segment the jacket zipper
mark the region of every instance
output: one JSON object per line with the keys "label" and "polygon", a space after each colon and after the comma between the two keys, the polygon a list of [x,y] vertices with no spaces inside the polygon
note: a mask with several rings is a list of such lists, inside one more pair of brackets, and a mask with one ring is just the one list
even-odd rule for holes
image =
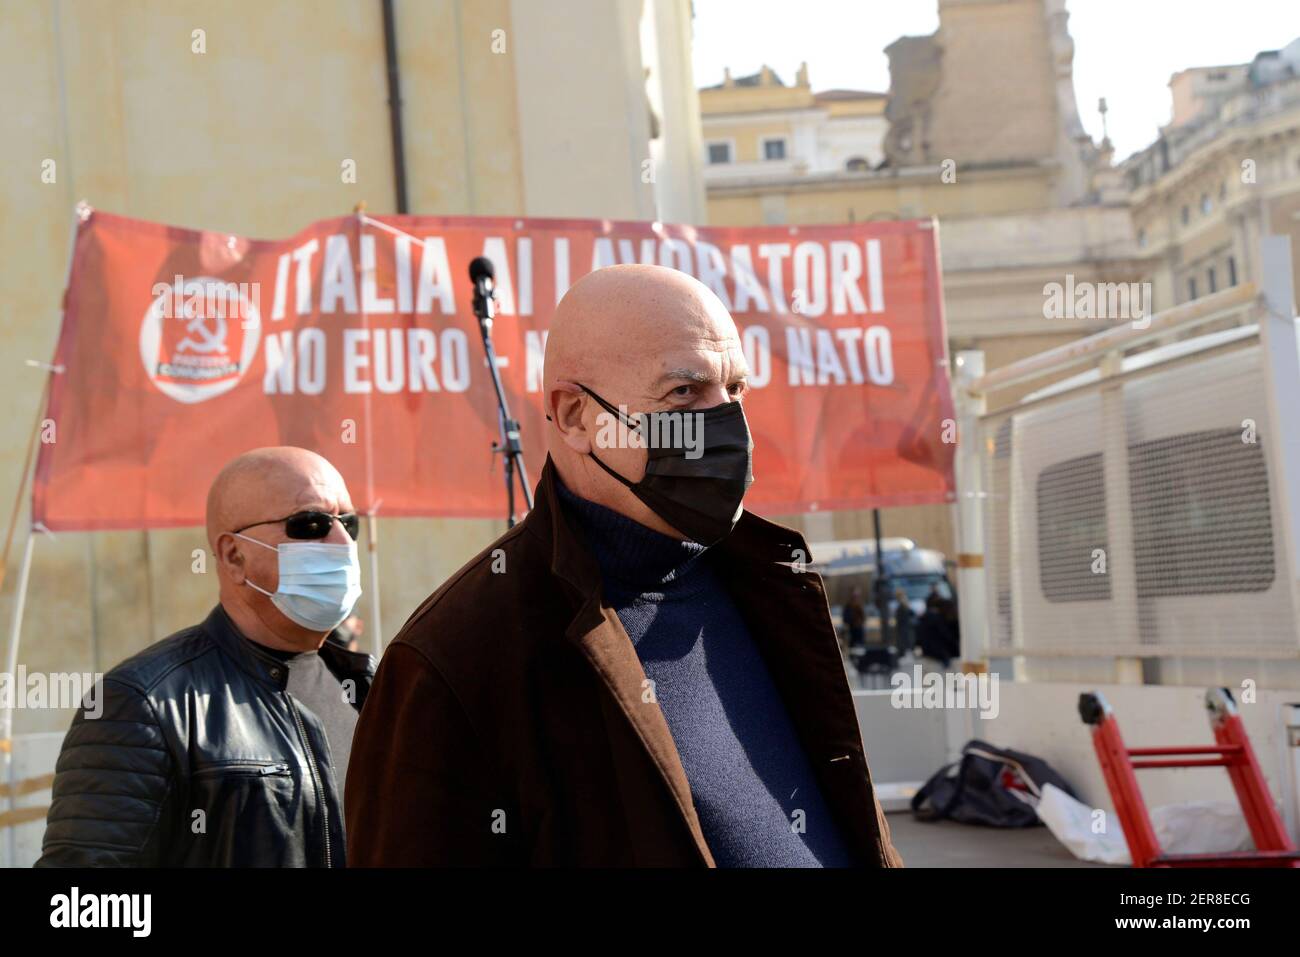
{"label": "jacket zipper", "polygon": [[325,835],[325,859],[327,868],[332,868],[331,839],[329,820],[328,802],[324,793],[323,785],[319,775],[314,753],[298,710],[292,696],[285,693],[307,753],[309,768],[321,807]]}
{"label": "jacket zipper", "polygon": [[194,773],[193,777],[199,777],[222,773],[228,771],[249,771],[259,776],[286,775],[290,773],[290,766],[284,763],[248,761],[231,761],[198,768]]}

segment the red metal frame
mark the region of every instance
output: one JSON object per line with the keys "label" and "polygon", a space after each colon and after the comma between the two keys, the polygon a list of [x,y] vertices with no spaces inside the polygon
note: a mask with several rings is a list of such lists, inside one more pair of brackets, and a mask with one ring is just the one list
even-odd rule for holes
{"label": "red metal frame", "polygon": [[[1206,699],[1216,746],[1126,748],[1115,715],[1099,693],[1081,695],[1079,706],[1084,722],[1091,725],[1094,746],[1135,867],[1300,867],[1300,856],[1289,837],[1268,788],[1233,699],[1227,689],[1209,689]],[[1226,767],[1255,845],[1254,852],[1173,855],[1162,852],[1137,781],[1135,770],[1178,767]]]}

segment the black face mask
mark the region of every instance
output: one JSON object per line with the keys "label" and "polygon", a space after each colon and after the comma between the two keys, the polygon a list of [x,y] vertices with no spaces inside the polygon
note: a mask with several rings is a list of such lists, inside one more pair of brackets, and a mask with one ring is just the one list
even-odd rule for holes
{"label": "black face mask", "polygon": [[[752,440],[740,401],[735,401],[700,410],[691,409],[641,414],[641,427],[588,388],[579,386],[604,408],[634,430],[647,429],[641,436],[647,447],[647,462],[644,477],[634,484],[614,471],[591,452],[591,456],[602,469],[625,486],[663,520],[695,542],[710,546],[728,535],[739,518],[744,495],[752,482]],[[683,416],[697,416],[693,424],[702,443],[698,457],[689,458],[685,441],[665,442],[669,438],[682,439],[687,424]],[[676,447],[652,447],[653,438],[658,436],[660,445],[670,444]]]}

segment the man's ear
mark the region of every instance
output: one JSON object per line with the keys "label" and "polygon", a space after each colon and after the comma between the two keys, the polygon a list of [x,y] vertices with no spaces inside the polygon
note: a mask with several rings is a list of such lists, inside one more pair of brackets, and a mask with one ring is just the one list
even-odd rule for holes
{"label": "man's ear", "polygon": [[568,446],[579,454],[588,454],[591,449],[591,439],[582,417],[585,406],[585,395],[580,387],[573,383],[565,381],[557,381],[548,396],[548,418],[555,426]]}
{"label": "man's ear", "polygon": [[215,555],[219,566],[225,569],[232,582],[236,584],[242,584],[246,577],[246,563],[241,545],[234,535],[229,533],[223,533],[217,538]]}

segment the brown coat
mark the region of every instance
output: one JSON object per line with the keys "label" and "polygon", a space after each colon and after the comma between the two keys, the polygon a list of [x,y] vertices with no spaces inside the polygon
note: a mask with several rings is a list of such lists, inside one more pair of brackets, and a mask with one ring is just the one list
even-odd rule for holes
{"label": "brown coat", "polygon": [[[530,515],[445,582],[410,618],[385,654],[357,726],[344,793],[350,866],[497,865],[712,866],[687,779],[660,705],[643,700],[644,670],[615,612],[602,601],[599,568],[557,502],[553,463],[548,458]],[[745,512],[731,534],[718,546],[724,557],[717,565],[774,679],[848,847],[867,866],[902,866],[871,783],[851,695],[820,577],[790,566],[808,554],[798,533]]]}

